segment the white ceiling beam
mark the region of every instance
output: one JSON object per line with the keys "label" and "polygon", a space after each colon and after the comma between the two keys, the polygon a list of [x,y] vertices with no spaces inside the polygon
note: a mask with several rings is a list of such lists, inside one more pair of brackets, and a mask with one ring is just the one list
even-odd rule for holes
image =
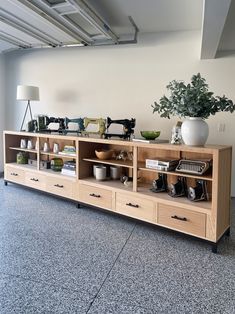
{"label": "white ceiling beam", "polygon": [[231,0],[204,0],[203,12],[202,31],[201,52],[200,59],[211,59],[215,58],[218,47],[228,13],[231,4]]}

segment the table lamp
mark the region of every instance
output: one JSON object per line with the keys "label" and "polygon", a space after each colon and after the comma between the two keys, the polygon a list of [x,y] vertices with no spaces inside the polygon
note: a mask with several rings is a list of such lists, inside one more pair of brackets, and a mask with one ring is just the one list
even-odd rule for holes
{"label": "table lamp", "polygon": [[17,100],[24,100],[28,101],[24,115],[20,131],[23,131],[23,127],[25,120],[28,109],[30,113],[31,120],[33,120],[31,108],[30,104],[30,100],[37,101],[39,101],[39,88],[35,86],[18,85],[17,88]]}

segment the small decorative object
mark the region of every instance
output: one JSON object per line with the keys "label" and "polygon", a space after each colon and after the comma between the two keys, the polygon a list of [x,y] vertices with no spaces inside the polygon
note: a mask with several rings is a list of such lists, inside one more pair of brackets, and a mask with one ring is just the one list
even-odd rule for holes
{"label": "small decorative object", "polygon": [[128,155],[127,151],[121,150],[116,156],[116,160],[121,160],[126,161],[128,159]]}
{"label": "small decorative object", "polygon": [[115,180],[120,179],[121,168],[117,166],[111,166],[110,169],[110,175],[111,179]]}
{"label": "small decorative object", "polygon": [[212,160],[210,159],[197,160],[181,159],[178,164],[175,170],[177,172],[189,173],[190,174],[202,175],[208,171],[212,166]]}
{"label": "small decorative object", "polygon": [[173,183],[169,184],[168,189],[169,192],[167,193],[172,197],[176,197],[187,196],[187,191],[186,178],[184,177],[178,177],[178,181],[175,183]]}
{"label": "small decorative object", "polygon": [[[136,120],[132,118],[130,119],[123,119],[113,120],[109,117],[107,117],[106,124],[107,122],[107,126],[106,133],[104,134],[106,139],[110,138],[111,137],[119,137],[125,139],[130,139],[130,138],[134,133],[134,129],[136,122]],[[119,124],[123,125],[123,133],[121,134],[109,133],[109,127],[113,124]]]}
{"label": "small decorative object", "polygon": [[59,152],[59,144],[58,143],[54,143],[53,146],[53,153],[58,154]]}
{"label": "small decorative object", "polygon": [[50,151],[50,147],[48,142],[45,142],[43,148],[44,153],[45,152],[49,152]]}
{"label": "small decorative object", "polygon": [[152,186],[151,191],[157,193],[162,192],[166,192],[167,190],[167,175],[165,174],[159,173],[158,175],[158,179],[154,180]]}
{"label": "small decorative object", "polygon": [[95,176],[96,180],[102,181],[106,179],[107,168],[104,166],[96,166],[95,172]]}
{"label": "small decorative object", "polygon": [[132,151],[128,151],[127,153],[128,155],[128,159],[129,161],[133,161],[133,152]]}
{"label": "small decorative object", "polygon": [[209,200],[209,196],[207,190],[207,186],[206,181],[202,180],[196,180],[196,186],[194,187],[189,187],[188,190],[188,199],[192,201],[198,201]]}
{"label": "small decorative object", "polygon": [[16,158],[17,164],[28,164],[28,154],[25,152],[19,152],[18,154],[17,152]]}
{"label": "small decorative object", "polygon": [[125,161],[127,160],[132,161],[133,159],[133,153],[134,152],[130,151],[121,150],[121,151],[117,153],[116,158],[116,160],[121,160]]}
{"label": "small decorative object", "polygon": [[131,177],[129,177],[125,175],[124,175],[120,177],[120,180],[125,186],[130,187],[133,185],[133,178]]}
{"label": "small decorative object", "polygon": [[30,166],[37,167],[37,160],[35,159],[30,159],[29,157],[28,162],[28,163]]}
{"label": "small decorative object", "polygon": [[95,150],[95,153],[98,159],[105,160],[111,159],[114,153],[114,151],[112,150]]}
{"label": "small decorative object", "polygon": [[172,115],[176,115],[180,117],[188,117],[188,119],[183,122],[181,130],[183,140],[186,145],[196,145],[200,146],[205,144],[209,133],[208,124],[203,120],[208,118],[210,115],[214,115],[218,112],[225,111],[233,113],[235,109],[233,101],[224,96],[213,96],[214,93],[209,91],[208,86],[205,79],[201,77],[200,72],[197,75],[193,75],[191,79],[191,83],[187,84],[181,81],[174,80],[167,85],[167,89],[171,92],[169,98],[164,95],[164,96],[160,98],[159,103],[154,102],[153,111],[159,113],[161,117],[168,118]]}
{"label": "small decorative object", "polygon": [[50,165],[50,161],[46,161],[42,160],[41,162],[40,160],[40,170],[41,168],[46,169],[50,169],[51,163]]}
{"label": "small decorative object", "polygon": [[179,120],[173,128],[172,131],[171,144],[173,144],[178,145],[183,143],[181,131],[182,122],[180,121]]}
{"label": "small decorative object", "polygon": [[20,148],[25,149],[26,149],[27,145],[27,140],[25,139],[21,139],[20,144]]}
{"label": "small decorative object", "polygon": [[27,147],[27,149],[33,149],[34,147],[33,148],[33,144],[32,140],[28,140]]}
{"label": "small decorative object", "polygon": [[61,170],[63,166],[63,160],[60,158],[53,158],[50,163],[51,167],[52,170],[57,172],[61,171]]}
{"label": "small decorative object", "polygon": [[140,131],[141,136],[147,140],[154,140],[158,137],[159,137],[161,132],[159,131]]}

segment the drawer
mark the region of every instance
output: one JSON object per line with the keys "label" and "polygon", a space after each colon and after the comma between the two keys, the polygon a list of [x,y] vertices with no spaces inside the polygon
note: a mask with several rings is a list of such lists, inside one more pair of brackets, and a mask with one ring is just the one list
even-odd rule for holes
{"label": "drawer", "polygon": [[206,223],[206,216],[204,213],[200,213],[193,211],[172,206],[161,204],[159,204],[158,209],[158,223],[165,226],[176,229],[180,231],[199,236],[205,237]]}
{"label": "drawer", "polygon": [[5,170],[5,179],[10,181],[22,184],[25,184],[25,174],[24,170],[18,168],[13,166],[6,165]]}
{"label": "drawer", "polygon": [[76,185],[76,180],[71,180],[63,178],[51,176],[46,176],[46,191],[50,193],[56,194],[60,196],[72,199],[76,198],[75,197],[74,188]]}
{"label": "drawer", "polygon": [[142,220],[156,223],[156,218],[155,203],[149,200],[123,193],[116,193],[116,211],[125,215]]}
{"label": "drawer", "polygon": [[36,188],[41,190],[45,190],[46,188],[46,178],[43,174],[35,173],[37,172],[26,171],[25,174],[25,184],[31,187]]}
{"label": "drawer", "polygon": [[82,202],[87,203],[92,205],[110,209],[112,209],[112,191],[101,188],[99,188],[84,184],[80,184],[79,189],[79,200]]}

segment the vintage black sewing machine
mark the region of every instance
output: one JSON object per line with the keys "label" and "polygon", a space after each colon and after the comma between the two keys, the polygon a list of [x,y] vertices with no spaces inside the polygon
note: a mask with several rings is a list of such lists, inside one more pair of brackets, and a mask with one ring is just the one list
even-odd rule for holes
{"label": "vintage black sewing machine", "polygon": [[[65,117],[64,121],[65,127],[65,129],[63,133],[65,134],[70,133],[74,133],[81,134],[85,129],[84,123],[84,119],[82,118],[76,118],[70,119],[66,117]],[[69,127],[69,123],[72,123],[77,125],[76,129],[70,129]]]}
{"label": "vintage black sewing machine", "polygon": [[[64,121],[66,119],[62,118],[49,117],[45,115],[38,115],[36,119],[32,120],[27,123],[27,128],[26,126],[27,131],[32,132],[44,132],[49,133],[53,132],[64,133],[64,132],[66,128]],[[56,129],[52,129],[48,128],[48,127],[50,123],[54,123],[58,124],[58,128]]]}
{"label": "vintage black sewing machine", "polygon": [[[36,119],[32,120],[27,123],[27,131],[32,132],[43,132],[47,133],[56,132],[63,134],[72,133],[76,133],[78,134],[85,130],[84,123],[84,119],[80,118],[68,119],[70,118],[64,117],[66,118],[61,118],[49,117],[45,115],[38,115]],[[77,124],[77,126],[74,130],[69,128],[69,123]],[[58,127],[53,129],[49,128],[50,123],[56,123]]]}
{"label": "vintage black sewing machine", "polygon": [[[107,139],[113,137],[119,137],[125,139],[130,139],[131,135],[134,134],[134,129],[136,121],[137,120],[132,118],[130,119],[125,119],[113,120],[109,117],[107,117],[106,124],[106,131],[104,135],[105,139]],[[123,133],[120,134],[116,133],[109,133],[108,131],[109,127],[113,124],[116,124],[123,125]]]}
{"label": "vintage black sewing machine", "polygon": [[[64,133],[66,128],[65,124],[65,120],[64,118],[60,118],[50,117],[42,115],[39,115],[37,118],[37,131],[40,132],[46,132],[50,133],[53,132]],[[48,128],[48,127],[50,123],[54,123],[58,124],[58,128],[56,129],[52,129]]]}

